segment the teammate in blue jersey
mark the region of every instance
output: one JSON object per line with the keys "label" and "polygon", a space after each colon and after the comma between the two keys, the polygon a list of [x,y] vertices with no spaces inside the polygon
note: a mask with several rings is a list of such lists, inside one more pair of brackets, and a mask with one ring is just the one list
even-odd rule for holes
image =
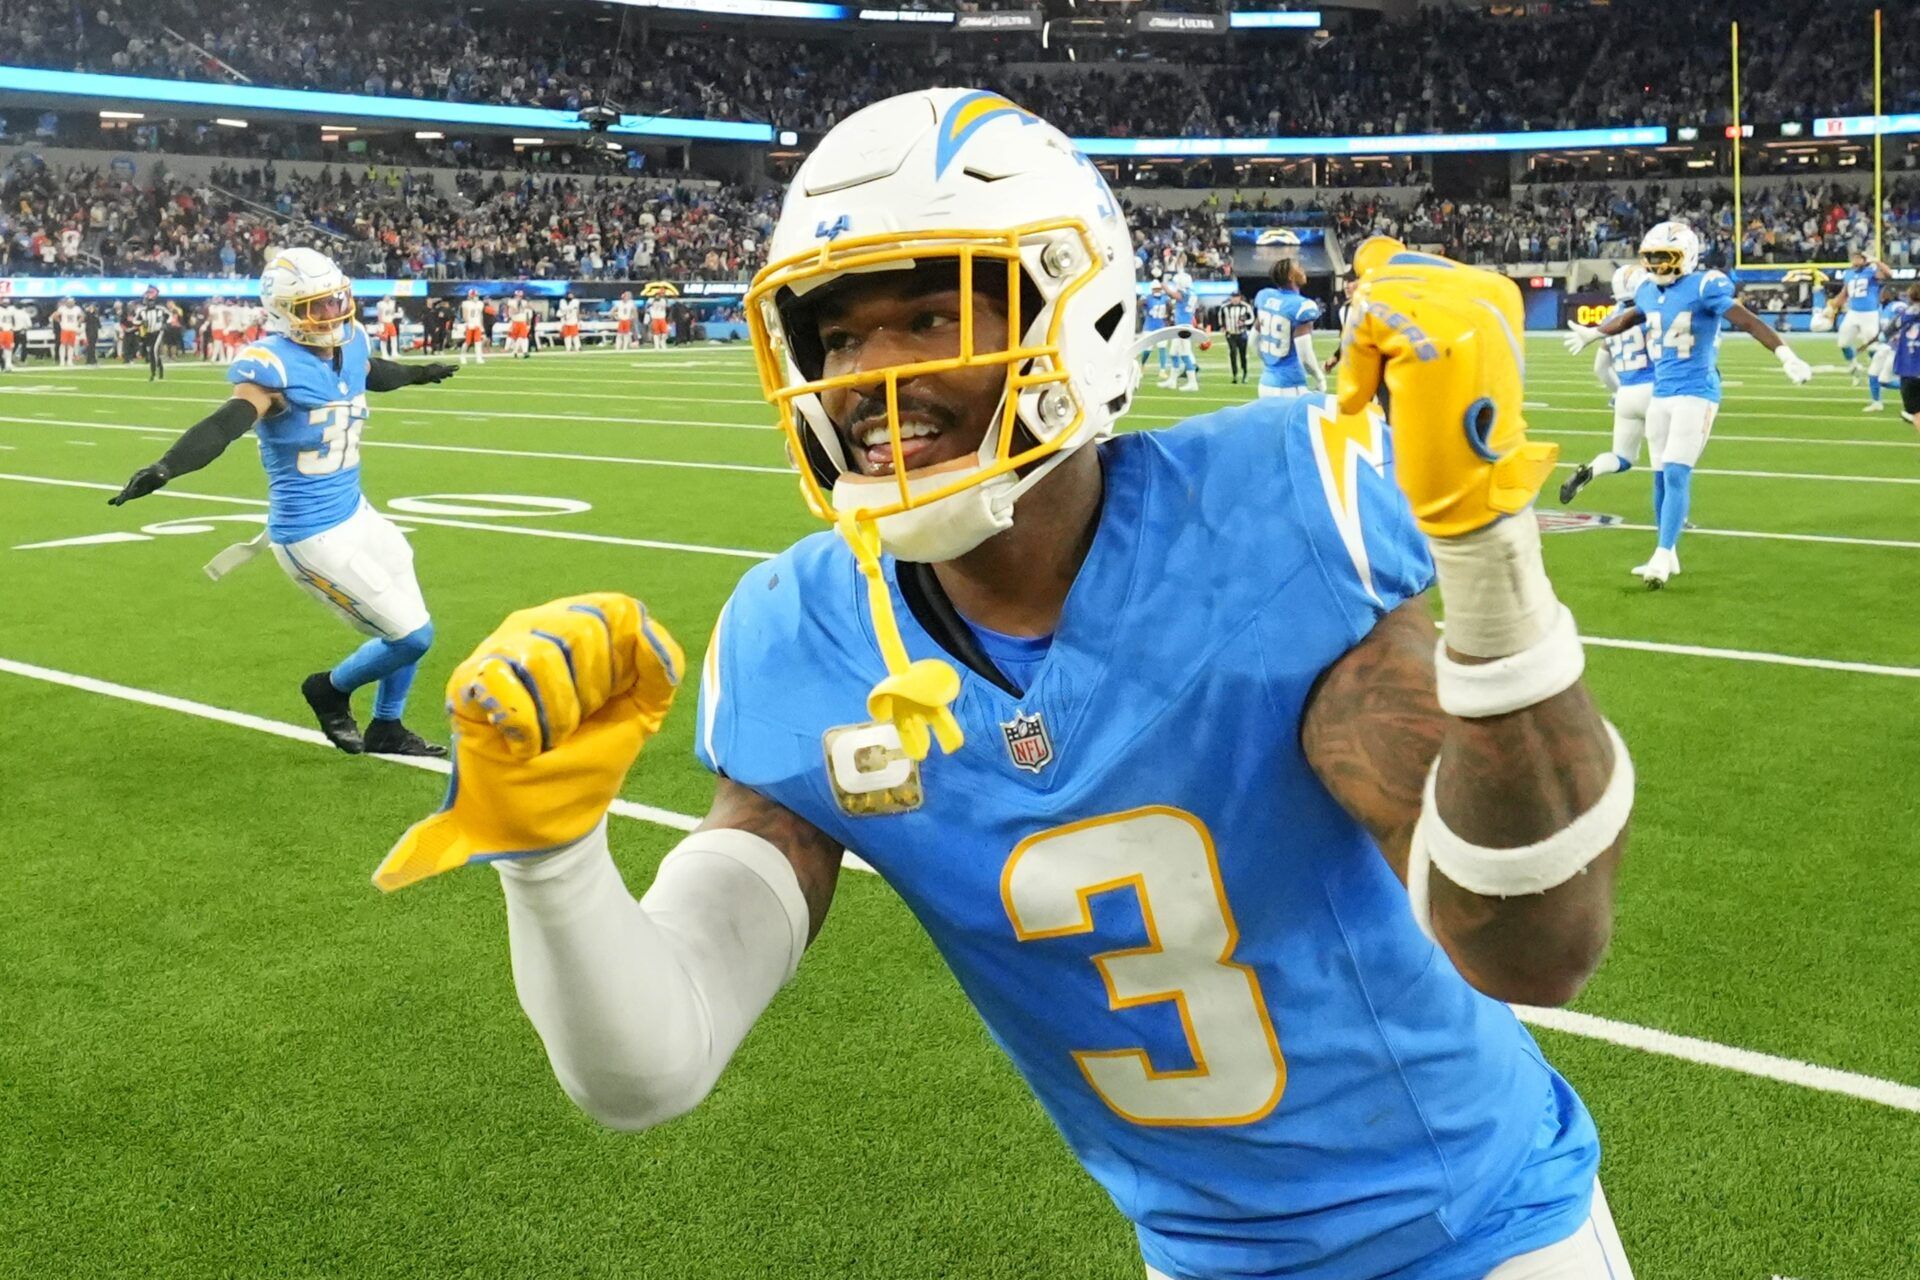
{"label": "teammate in blue jersey", "polygon": [[1260,291],[1255,297],[1256,329],[1256,351],[1264,366],[1257,393],[1260,397],[1288,397],[1308,394],[1309,377],[1320,391],[1326,391],[1326,375],[1313,351],[1312,328],[1323,312],[1319,304],[1301,293],[1307,277],[1296,259],[1282,257],[1270,267],[1271,286]]}
{"label": "teammate in blue jersey", "polygon": [[[110,502],[117,506],[155,491],[176,477],[206,467],[244,433],[255,432],[268,481],[268,524],[261,538],[222,553],[206,568],[216,578],[253,556],[263,537],[288,576],[369,640],[334,668],[307,676],[301,691],[330,742],[349,753],[445,756],[445,749],[422,739],[400,720],[417,666],[434,635],[404,536],[365,501],[360,488],[359,443],[368,413],[365,394],[444,380],[456,370],[452,364],[407,365],[370,356],[367,332],[354,320],[350,283],[333,262],[311,249],[294,248],[273,256],[260,280],[271,333],[241,349],[227,370],[233,397],[179,438],[160,460],[138,471]],[[377,685],[372,718],[363,737],[350,707],[354,688]]]}
{"label": "teammate in blue jersey", "polygon": [[1193,351],[1193,335],[1196,331],[1194,282],[1190,274],[1182,270],[1174,275],[1167,292],[1171,307],[1171,322],[1178,335],[1164,345],[1170,359],[1170,369],[1159,385],[1184,391],[1199,391],[1198,366]]}
{"label": "teammate in blue jersey", "polygon": [[[1570,503],[1580,491],[1598,477],[1630,470],[1645,438],[1647,410],[1654,390],[1654,369],[1647,342],[1647,326],[1643,323],[1606,338],[1599,348],[1595,371],[1613,391],[1612,406],[1614,412],[1611,447],[1579,466],[1558,492],[1562,505]],[[1644,267],[1625,263],[1612,274],[1613,316],[1630,308],[1645,276]],[[1656,503],[1655,520],[1660,517]]]}
{"label": "teammate in blue jersey", "polygon": [[1856,250],[1850,256],[1850,265],[1841,278],[1843,308],[1837,323],[1837,339],[1853,382],[1857,385],[1866,369],[1861,356],[1877,341],[1880,332],[1881,286],[1892,277],[1887,265],[1872,260],[1863,252]]}
{"label": "teammate in blue jersey", "polygon": [[1632,571],[1651,589],[1662,588],[1680,569],[1676,548],[1690,508],[1692,474],[1705,447],[1722,395],[1716,354],[1723,323],[1748,333],[1775,354],[1789,380],[1798,385],[1811,378],[1811,369],[1767,325],[1737,301],[1731,280],[1723,272],[1698,270],[1699,240],[1687,224],[1671,221],[1656,225],[1644,237],[1639,255],[1647,274],[1637,287],[1633,303],[1595,328],[1574,324],[1566,346],[1575,355],[1593,342],[1645,325],[1647,350],[1652,354],[1654,380],[1646,420],[1658,528],[1655,552]]}
{"label": "teammate in blue jersey", "polygon": [[[609,857],[603,817],[643,739],[660,725],[685,665],[671,637],[630,598],[603,593],[515,613],[452,676],[459,787],[395,846],[374,877],[386,889],[481,859],[501,869],[518,994],[570,1096],[607,1124],[641,1130],[696,1106],[821,927],[846,850],[860,853],[900,893],[1071,1148],[1134,1225],[1149,1275],[1167,1280],[1628,1280],[1630,1271],[1595,1181],[1598,1141],[1586,1109],[1501,1001],[1564,1003],[1600,960],[1632,789],[1631,764],[1582,684],[1579,635],[1545,575],[1531,503],[1555,452],[1525,439],[1518,348],[1496,336],[1523,323],[1512,282],[1379,240],[1363,246],[1339,396],[1256,401],[1157,432],[1111,433],[1136,394],[1130,232],[1102,177],[1059,132],[994,94],[942,88],[882,101],[847,118],[800,167],[744,309],[811,510],[840,524],[747,573],[724,609],[702,665],[695,750],[715,775],[715,803],[636,902]],[[1019,279],[962,263],[1016,244]],[[1449,607],[1441,646],[1425,592],[1435,580]],[[815,236],[835,223],[855,228],[850,250]],[[1373,399],[1391,389],[1393,443]]]}
{"label": "teammate in blue jersey", "polygon": [[[1141,328],[1143,336],[1160,333],[1172,326],[1173,303],[1166,286],[1161,280],[1156,279],[1150,284],[1142,314]],[[1157,351],[1159,374],[1163,386],[1169,381],[1169,340],[1163,340],[1152,344],[1152,349]],[[1147,349],[1141,349],[1140,362],[1143,369],[1147,359]]]}
{"label": "teammate in blue jersey", "polygon": [[1909,303],[1890,286],[1881,290],[1882,300],[1878,315],[1878,330],[1875,341],[1868,354],[1868,373],[1869,401],[1863,412],[1883,412],[1882,389],[1897,382],[1894,370],[1895,353],[1894,340],[1908,309]]}

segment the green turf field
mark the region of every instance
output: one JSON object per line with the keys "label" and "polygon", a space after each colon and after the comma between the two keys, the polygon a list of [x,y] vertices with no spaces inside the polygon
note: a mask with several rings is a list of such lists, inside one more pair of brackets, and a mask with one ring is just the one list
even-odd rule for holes
{"label": "green turf field", "polygon": [[[1044,1280],[1138,1277],[1130,1231],[1056,1138],[899,902],[872,876],[846,875],[821,939],[704,1107],[639,1138],[600,1132],[566,1102],[513,998],[496,876],[478,869],[384,898],[367,877],[395,834],[439,801],[440,776],[318,746],[296,685],[357,642],[262,559],[216,586],[199,566],[258,528],[265,480],[245,441],[210,469],[123,510],[103,500],[225,392],[220,372],[186,362],[155,387],[138,368],[60,372],[41,361],[0,380],[0,777],[6,917],[0,951],[0,1277],[1029,1277]],[[1554,580],[1592,640],[1587,679],[1634,748],[1641,790],[1612,957],[1561,1027],[1536,1032],[1598,1116],[1614,1213],[1641,1280],[1907,1280],[1920,1275],[1920,461],[1920,435],[1830,370],[1796,390],[1750,341],[1726,348],[1727,400],[1699,474],[1682,576],[1656,594],[1626,573],[1652,547],[1645,469],[1596,483],[1579,504],[1627,522],[1548,538]],[[743,349],[494,360],[443,385],[378,396],[362,459],[368,495],[407,525],[439,637],[415,692],[415,726],[444,740],[437,693],[452,665],[510,609],[563,593],[612,588],[644,597],[696,659],[736,576],[811,528]],[[686,701],[641,761],[624,793],[668,820],[616,819],[614,848],[637,885],[707,800]],[[1587,365],[1534,338],[1530,421],[1575,460],[1604,448],[1611,418]],[[1131,425],[1153,427],[1242,396],[1214,349],[1201,395],[1146,390]],[[1801,338],[1804,355],[1832,362],[1828,341]]]}

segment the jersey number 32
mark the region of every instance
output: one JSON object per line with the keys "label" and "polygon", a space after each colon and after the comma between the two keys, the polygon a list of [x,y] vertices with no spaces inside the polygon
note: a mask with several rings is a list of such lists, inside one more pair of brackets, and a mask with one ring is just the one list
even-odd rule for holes
{"label": "jersey number 32", "polygon": [[350,401],[330,403],[308,411],[309,425],[322,426],[321,448],[299,452],[296,461],[300,474],[320,476],[359,466],[359,440],[369,413],[365,395],[360,395]]}

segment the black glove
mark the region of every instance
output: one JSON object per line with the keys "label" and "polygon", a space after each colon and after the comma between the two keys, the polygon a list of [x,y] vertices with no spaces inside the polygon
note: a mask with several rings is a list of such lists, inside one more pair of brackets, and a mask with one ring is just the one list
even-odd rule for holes
{"label": "black glove", "polygon": [[453,376],[459,367],[453,363],[433,362],[418,367],[417,383],[424,384],[441,382]]}
{"label": "black glove", "polygon": [[118,494],[108,499],[108,505],[119,506],[131,500],[142,497],[163,487],[172,477],[172,472],[164,462],[156,462],[137,471]]}

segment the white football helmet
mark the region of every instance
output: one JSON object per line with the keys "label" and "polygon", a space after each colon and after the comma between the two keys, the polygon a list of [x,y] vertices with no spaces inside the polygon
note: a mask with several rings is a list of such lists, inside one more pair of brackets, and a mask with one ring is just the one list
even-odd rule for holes
{"label": "white football helmet", "polygon": [[1626,263],[1617,267],[1613,274],[1611,286],[1613,297],[1617,305],[1628,306],[1632,304],[1640,284],[1646,279],[1647,275],[1645,268],[1636,263]]}
{"label": "white football helmet", "polygon": [[1699,237],[1685,222],[1667,221],[1657,225],[1647,232],[1641,243],[1639,254],[1648,274],[1660,285],[1669,285],[1697,268],[1701,250]]}
{"label": "white football helmet", "polygon": [[303,345],[330,348],[346,343],[354,314],[350,282],[331,259],[311,248],[289,248],[272,255],[260,280],[260,297],[268,316],[266,328]]}
{"label": "white football helmet", "polygon": [[[1129,351],[1134,338],[1135,270],[1131,236],[1121,208],[1101,174],[1060,132],[998,93],[941,87],[897,96],[854,113],[829,132],[794,177],[745,307],[765,394],[778,409],[809,507],[827,521],[845,513],[872,523],[884,548],[904,560],[928,563],[954,559],[1012,524],[1014,503],[1071,452],[1107,434],[1129,406],[1140,372]],[[1019,322],[1005,350],[973,351],[968,327],[956,356],[824,377],[824,355],[804,303],[809,294],[848,276],[954,263],[963,294],[961,315],[971,313],[973,289],[1004,291],[1006,314]],[[895,475],[867,476],[858,471],[821,402],[821,393],[852,387],[886,388],[917,376],[998,365],[1006,378],[999,411],[975,456]],[[902,456],[899,413],[888,413],[894,458]]]}

